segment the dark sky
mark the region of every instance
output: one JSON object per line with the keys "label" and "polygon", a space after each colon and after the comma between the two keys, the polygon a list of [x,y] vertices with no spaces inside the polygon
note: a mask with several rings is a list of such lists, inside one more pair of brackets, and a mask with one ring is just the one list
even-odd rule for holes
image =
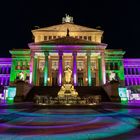
{"label": "dark sky", "polygon": [[104,30],[104,35],[103,42],[108,44],[108,49],[122,49],[126,51],[125,57],[140,57],[140,46],[139,42],[140,38],[140,7],[139,0],[78,0],[38,0],[6,0],[2,0],[0,3],[0,25],[1,29],[0,36],[0,45],[1,49],[0,53],[0,57],[10,57],[9,50],[13,48],[28,48],[27,44],[33,41],[32,38],[31,30],[34,29],[34,26],[46,27],[51,25],[60,24],[62,17],[64,17],[66,13],[74,17],[74,23],[94,28],[101,25],[101,29]]}

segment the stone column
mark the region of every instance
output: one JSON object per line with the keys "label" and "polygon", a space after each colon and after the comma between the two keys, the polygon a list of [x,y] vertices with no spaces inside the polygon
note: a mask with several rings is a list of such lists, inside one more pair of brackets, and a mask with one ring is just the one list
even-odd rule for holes
{"label": "stone column", "polygon": [[77,86],[77,59],[76,61],[77,53],[75,52],[73,52],[73,76],[74,86]]}
{"label": "stone column", "polygon": [[30,84],[33,84],[33,67],[34,63],[33,65],[34,61],[34,53],[31,53],[30,66]]}
{"label": "stone column", "polygon": [[91,86],[92,85],[91,80],[91,54],[89,53],[87,53],[87,68],[88,72],[87,70],[88,74],[88,86]]}
{"label": "stone column", "polygon": [[105,63],[105,59],[104,52],[102,52],[101,55],[101,64],[102,70],[101,68],[102,72],[102,84],[105,84],[106,82],[106,74]]}
{"label": "stone column", "polygon": [[59,66],[58,70],[59,68],[58,73],[58,85],[61,86],[62,84],[62,73],[63,69],[62,58],[63,53],[61,52],[59,52]]}
{"label": "stone column", "polygon": [[101,56],[99,56],[98,59],[98,69],[99,81],[100,86],[102,83],[102,71],[101,60]]}
{"label": "stone column", "polygon": [[47,86],[48,84],[48,65],[49,67],[48,62],[48,57],[49,53],[47,52],[43,53],[45,54],[45,58],[44,71],[44,86]]}
{"label": "stone column", "polygon": [[37,56],[34,56],[34,58],[33,62],[34,60],[33,64],[34,62],[33,69],[33,75],[32,73],[33,77],[33,84],[36,85],[37,81]]}
{"label": "stone column", "polygon": [[98,60],[96,62],[96,67],[97,65],[96,70],[96,86],[99,86],[99,74],[98,70],[99,72]]}

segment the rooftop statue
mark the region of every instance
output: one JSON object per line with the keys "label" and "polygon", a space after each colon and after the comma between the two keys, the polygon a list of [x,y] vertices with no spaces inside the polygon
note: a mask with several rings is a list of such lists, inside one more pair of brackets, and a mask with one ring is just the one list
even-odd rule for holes
{"label": "rooftop statue", "polygon": [[73,17],[70,16],[66,14],[65,16],[67,16],[62,18],[62,23],[73,23]]}

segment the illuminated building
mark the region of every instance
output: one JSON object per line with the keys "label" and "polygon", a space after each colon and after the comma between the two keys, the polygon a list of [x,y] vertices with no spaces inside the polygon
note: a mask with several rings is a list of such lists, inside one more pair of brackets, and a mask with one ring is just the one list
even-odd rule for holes
{"label": "illuminated building", "polygon": [[102,37],[103,31],[82,26],[74,24],[72,17],[67,16],[63,19],[63,23],[58,25],[32,30],[34,37],[34,42],[29,44],[29,49],[25,50],[19,49],[9,51],[12,55],[12,62],[10,82],[14,82],[17,78],[20,71],[24,71],[27,75],[29,81],[34,85],[42,85],[46,86],[61,85],[63,80],[63,72],[68,65],[73,71],[73,81],[75,86],[98,86],[106,83],[106,79],[109,75],[112,70],[116,73],[122,83],[123,83],[124,79],[123,59],[124,51],[120,50],[110,50],[106,49],[108,45],[100,42]]}
{"label": "illuminated building", "polygon": [[[117,80],[119,80],[122,85],[126,84],[127,85],[140,85],[140,67],[131,59],[123,59],[125,52],[122,50],[107,49],[107,44],[101,42],[102,40],[103,31],[101,30],[95,29],[74,24],[72,17],[66,15],[62,20],[62,24],[31,30],[34,37],[34,42],[28,44],[29,49],[15,49],[9,50],[12,56],[12,60],[7,58],[8,63],[7,65],[6,59],[2,58],[1,60],[8,67],[6,71],[9,71],[11,66],[11,73],[7,75],[0,75],[1,86],[4,82],[2,77],[6,77],[7,85],[10,75],[10,84],[14,83],[15,81],[19,79],[19,75],[22,71],[26,76],[26,81],[34,85],[41,86],[61,86],[63,81],[64,73],[63,73],[66,67],[70,67],[73,72],[73,82],[75,86],[99,86],[108,82],[111,73],[114,72]],[[135,68],[133,67],[137,67],[137,69],[132,70],[131,75],[126,72],[129,66]],[[140,62],[139,59],[135,59],[135,60]],[[129,63],[134,64],[130,66]],[[124,69],[126,74],[124,76]],[[2,67],[0,69],[2,72]]]}

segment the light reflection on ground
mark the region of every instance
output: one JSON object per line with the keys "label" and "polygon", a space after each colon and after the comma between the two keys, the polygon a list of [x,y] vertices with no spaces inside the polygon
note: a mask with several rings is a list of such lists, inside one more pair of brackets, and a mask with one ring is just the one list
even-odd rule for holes
{"label": "light reflection on ground", "polygon": [[101,139],[108,139],[117,140],[120,138],[125,139],[123,138],[130,139],[137,139],[140,135],[138,131],[140,132],[139,125],[139,119],[140,114],[139,107],[135,108],[134,106],[131,108],[123,108],[117,105],[112,106],[112,104],[104,104],[96,107],[83,109],[84,108],[72,109],[56,109],[38,108],[31,105],[24,106],[23,104],[17,105],[15,106],[0,106],[0,140],[4,139],[8,140],[15,139],[13,140],[25,139],[42,140],[46,139],[55,140],[63,139],[67,140],[68,139],[72,140]]}

